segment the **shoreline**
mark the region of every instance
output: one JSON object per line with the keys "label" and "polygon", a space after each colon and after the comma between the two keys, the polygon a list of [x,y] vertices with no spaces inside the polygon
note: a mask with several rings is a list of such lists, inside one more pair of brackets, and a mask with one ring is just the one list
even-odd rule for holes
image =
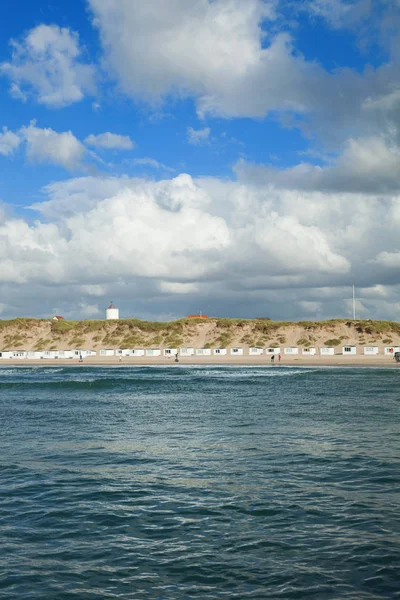
{"label": "shoreline", "polygon": [[157,357],[152,358],[146,357],[123,357],[121,362],[118,357],[87,357],[81,362],[75,359],[4,359],[0,361],[0,367],[15,366],[25,367],[34,366],[49,367],[60,366],[64,367],[91,366],[101,367],[114,366],[172,366],[176,365],[199,366],[268,366],[272,367],[287,366],[294,366],[303,367],[307,366],[366,367],[400,368],[400,363],[396,363],[392,357],[382,356],[351,356],[336,355],[330,358],[314,356],[310,357],[288,358],[283,358],[280,363],[276,360],[272,364],[269,356],[215,357],[180,357],[177,363],[173,358]]}

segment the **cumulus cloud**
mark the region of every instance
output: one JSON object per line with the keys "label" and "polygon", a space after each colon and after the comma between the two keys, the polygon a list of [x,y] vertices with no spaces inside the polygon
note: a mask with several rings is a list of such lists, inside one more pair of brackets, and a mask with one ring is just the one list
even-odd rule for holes
{"label": "cumulus cloud", "polygon": [[196,130],[191,127],[187,127],[187,137],[189,144],[196,145],[202,145],[208,142],[210,134],[210,128],[207,127],[202,129]]}
{"label": "cumulus cloud", "polygon": [[[6,216],[0,227],[0,284],[9,290],[29,284],[30,288],[51,286],[59,295],[76,293],[76,311],[82,315],[81,305],[93,306],[93,297],[124,298],[125,307],[135,306],[136,316],[147,317],[168,313],[175,317],[200,309],[211,314],[297,318],[317,312],[320,317],[347,316],[352,281],[356,281],[359,299],[372,315],[397,317],[394,301],[399,285],[398,232],[400,224],[400,194],[385,196],[347,192],[296,190],[243,179],[228,181],[215,178],[192,179],[188,174],[161,181],[105,177],[82,177],[47,185],[48,200],[32,206],[42,216],[32,224]],[[386,315],[381,314],[381,301],[384,296]]]}
{"label": "cumulus cloud", "polygon": [[3,127],[3,133],[0,133],[0,155],[7,156],[14,153],[14,152],[19,146],[21,142],[21,138],[16,134],[14,132],[10,131],[5,127]]}
{"label": "cumulus cloud", "polygon": [[[198,116],[243,117],[264,117],[270,113],[278,114],[287,126],[300,128],[306,135],[337,149],[347,137],[375,136],[391,131],[400,146],[400,110],[397,96],[400,73],[399,28],[395,26],[387,37],[391,41],[386,49],[386,59],[375,68],[365,63],[365,69],[337,68],[328,70],[318,63],[303,57],[296,46],[296,29],[281,25],[278,3],[261,0],[197,0],[195,4],[182,0],[131,2],[127,0],[89,0],[100,35],[104,51],[104,64],[123,92],[134,99],[159,104],[171,95],[180,98],[190,97],[195,100]],[[387,16],[388,6],[400,17],[399,4],[387,3],[383,16],[378,12],[373,19],[369,3],[362,0],[350,3],[343,0],[320,0],[303,4],[300,9],[322,18],[333,27],[356,27],[368,17],[368,28],[375,21],[397,23],[395,15]]]}
{"label": "cumulus cloud", "polygon": [[345,144],[342,154],[325,166],[317,166],[307,163],[302,163],[290,168],[280,170],[269,166],[250,164],[243,160],[239,161],[235,167],[236,171],[241,178],[247,181],[256,181],[260,184],[267,183],[282,187],[302,190],[340,192],[350,192],[370,194],[389,194],[400,191],[400,151],[396,145],[387,143],[384,138],[377,136],[371,136],[362,138],[350,138]]}
{"label": "cumulus cloud", "polygon": [[269,38],[264,48],[265,36],[260,23],[275,19],[275,3],[258,0],[248,0],[244,3],[239,0],[198,0],[194,6],[184,0],[169,0],[161,4],[155,0],[142,3],[123,0],[116,4],[110,0],[90,0],[105,52],[107,66],[117,79],[123,91],[134,97],[155,101],[170,93],[197,97],[199,113],[217,113],[226,116],[262,116],[269,110],[280,108],[305,108],[305,85],[314,72],[319,73],[318,66],[306,64],[302,58],[293,54],[290,39],[285,33]]}
{"label": "cumulus cloud", "polygon": [[10,93],[15,97],[26,101],[27,94],[32,94],[40,104],[55,108],[63,107],[82,100],[86,93],[93,93],[95,89],[95,71],[93,66],[82,61],[82,50],[79,45],[78,34],[67,28],[61,28],[55,25],[41,25],[31,29],[21,41],[11,40],[12,54],[11,61],[0,64],[0,71],[11,79]]}
{"label": "cumulus cloud", "polygon": [[47,162],[58,165],[70,170],[77,168],[80,164],[85,153],[85,148],[79,140],[70,131],[59,133],[49,128],[38,128],[33,120],[29,126],[20,128],[20,133],[26,142],[27,146],[27,156],[30,161],[43,163]]}
{"label": "cumulus cloud", "polygon": [[135,145],[132,141],[129,136],[116,134],[108,132],[102,134],[96,135],[92,134],[87,137],[84,141],[85,144],[99,148],[111,149],[128,150],[133,149]]}

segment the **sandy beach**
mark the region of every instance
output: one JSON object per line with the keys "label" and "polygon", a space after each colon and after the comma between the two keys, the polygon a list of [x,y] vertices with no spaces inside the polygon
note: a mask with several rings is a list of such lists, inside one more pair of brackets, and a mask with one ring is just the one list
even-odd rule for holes
{"label": "sandy beach", "polygon": [[0,361],[0,367],[15,366],[39,366],[43,367],[50,366],[123,366],[178,365],[209,365],[252,366],[272,366],[276,368],[283,366],[295,366],[299,367],[314,366],[357,367],[371,367],[400,368],[400,363],[396,363],[392,357],[383,355],[373,356],[351,356],[335,355],[331,357],[309,356],[301,356],[294,358],[283,357],[280,364],[276,356],[275,362],[271,363],[270,356],[248,356],[234,357],[230,356],[206,357],[197,356],[185,357],[180,357],[177,364],[173,358],[159,357],[123,357],[121,361],[116,357],[94,357],[86,358],[81,362],[75,359],[41,359],[37,360],[25,359],[5,359]]}

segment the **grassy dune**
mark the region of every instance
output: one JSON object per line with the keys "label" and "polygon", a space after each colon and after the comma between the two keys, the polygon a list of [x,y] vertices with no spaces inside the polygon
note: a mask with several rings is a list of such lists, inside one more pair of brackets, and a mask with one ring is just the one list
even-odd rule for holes
{"label": "grassy dune", "polygon": [[204,347],[228,347],[234,345],[245,347],[254,346],[297,346],[301,347],[316,346],[329,346],[340,347],[345,344],[364,345],[400,345],[400,323],[389,321],[355,320],[343,320],[337,319],[325,321],[278,322],[267,319],[256,319],[252,320],[216,318],[202,319],[183,319],[164,323],[128,319],[116,321],[95,320],[73,321],[52,321],[29,318],[19,318],[0,321],[0,350],[20,350],[83,349],[150,347],[179,347],[183,346]]}

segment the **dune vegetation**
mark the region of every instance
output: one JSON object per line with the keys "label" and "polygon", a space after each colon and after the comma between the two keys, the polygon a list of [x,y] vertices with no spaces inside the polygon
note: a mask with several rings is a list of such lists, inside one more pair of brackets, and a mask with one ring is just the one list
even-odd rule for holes
{"label": "dune vegetation", "polygon": [[58,321],[29,318],[15,318],[17,319],[0,321],[0,350],[20,350],[83,349],[157,347],[165,347],[176,348],[184,346],[203,347],[221,347],[240,346],[244,347],[325,346],[340,347],[347,344],[362,345],[400,345],[400,323],[391,321],[353,320],[336,319],[323,321],[282,322],[261,318],[251,320],[241,319],[215,318],[184,319],[168,322],[152,322],[135,319],[109,320]]}

